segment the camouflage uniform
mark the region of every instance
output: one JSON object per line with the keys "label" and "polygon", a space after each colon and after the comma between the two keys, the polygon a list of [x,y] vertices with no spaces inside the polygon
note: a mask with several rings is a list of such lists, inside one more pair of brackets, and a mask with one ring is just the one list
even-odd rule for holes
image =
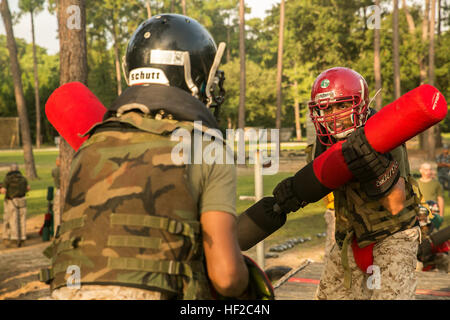
{"label": "camouflage uniform", "polygon": [[9,221],[10,219],[8,210],[6,210],[6,206],[5,204],[6,200],[5,198],[4,205],[3,221],[2,228],[2,239],[5,243],[5,241],[10,239],[10,228]]}
{"label": "camouflage uniform", "polygon": [[140,289],[119,286],[97,285],[85,285],[79,289],[75,288],[63,287],[53,291],[52,298],[56,300],[132,300],[163,300],[167,298],[164,293]]}
{"label": "camouflage uniform", "polygon": [[22,241],[26,240],[26,216],[27,212],[25,195],[28,187],[27,179],[18,171],[10,171],[5,178],[3,184],[6,191],[4,204],[5,218],[10,231],[10,239],[14,241]]}
{"label": "camouflage uniform", "polygon": [[[162,299],[211,299],[205,268],[199,219],[201,212],[216,210],[235,214],[235,179],[234,166],[200,165],[176,165],[171,159],[171,153],[177,142],[170,141],[170,134],[179,129],[193,130],[193,123],[168,120],[157,120],[130,111],[119,118],[110,118],[91,130],[92,136],[82,146],[73,159],[68,190],[59,233],[51,248],[47,252],[52,258],[52,268],[48,273],[48,278],[52,278],[52,297],[66,299],[75,298],[118,299],[112,292],[121,292],[123,298]],[[65,272],[69,266],[79,266],[82,289],[64,288],[70,275]],[[105,286],[115,287],[109,296],[105,296]],[[143,296],[132,288],[147,291]],[[115,126],[114,130],[104,127]]]}
{"label": "camouflage uniform", "polygon": [[[416,267],[420,230],[416,225],[416,218],[419,200],[413,192],[405,146],[401,146],[391,153],[400,165],[400,175],[405,179],[406,199],[403,210],[394,216],[376,201],[370,200],[361,190],[358,182],[350,182],[334,191],[336,215],[336,242],[325,264],[320,283],[316,295],[317,299],[414,299],[415,294],[416,280],[414,271]],[[381,283],[379,289],[370,290],[367,285],[367,281],[370,275],[364,272],[356,265],[350,243],[355,236],[358,247],[363,248],[371,244],[375,243],[373,250],[373,266],[375,270],[373,276],[377,278],[377,269],[379,272]]]}
{"label": "camouflage uniform", "polygon": [[373,251],[374,260],[373,265],[372,274],[363,273],[356,264],[350,245],[347,250],[348,262],[351,273],[351,287],[347,289],[344,283],[345,273],[341,258],[341,250],[337,244],[334,245],[326,262],[316,294],[316,298],[322,300],[410,300],[415,298],[415,289],[417,284],[417,280],[415,274],[416,264],[417,246],[420,232],[418,227],[396,233],[375,244]]}

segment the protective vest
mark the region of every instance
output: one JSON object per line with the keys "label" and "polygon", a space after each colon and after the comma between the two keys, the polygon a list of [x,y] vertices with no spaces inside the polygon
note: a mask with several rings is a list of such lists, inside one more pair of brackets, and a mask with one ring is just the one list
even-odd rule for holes
{"label": "protective vest", "polygon": [[171,159],[172,148],[179,142],[170,140],[170,134],[180,128],[193,130],[193,123],[170,120],[156,120],[135,112],[128,112],[118,118],[111,118],[92,128],[93,135],[83,144],[73,159],[61,227],[51,249],[52,267],[50,274],[52,289],[65,286],[70,275],[66,273],[69,266],[78,266],[80,270],[81,284],[96,284],[128,286],[167,293],[177,299],[209,299],[210,294],[204,261],[198,207],[191,194],[186,178],[186,165],[175,165]]}
{"label": "protective vest", "polygon": [[27,186],[28,186],[26,178],[18,171],[12,171],[7,174],[5,181],[6,194],[5,197],[7,199],[19,198],[24,197],[27,191]]}
{"label": "protective vest", "polygon": [[336,241],[341,248],[347,235],[350,231],[354,232],[358,246],[362,248],[374,242],[378,242],[399,231],[405,230],[414,226],[416,222],[416,216],[418,209],[419,200],[413,191],[411,183],[409,179],[405,180],[406,195],[406,199],[403,210],[397,214],[393,215],[377,201],[370,200],[364,192],[359,188],[359,182],[351,182],[334,191],[335,197],[336,219]]}

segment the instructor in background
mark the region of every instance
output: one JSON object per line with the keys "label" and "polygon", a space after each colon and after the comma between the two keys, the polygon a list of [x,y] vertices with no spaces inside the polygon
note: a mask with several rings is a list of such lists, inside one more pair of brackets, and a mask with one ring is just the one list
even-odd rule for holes
{"label": "instructor in background", "polygon": [[421,177],[418,181],[419,188],[421,192],[423,197],[423,201],[436,201],[439,207],[439,214],[442,218],[444,215],[444,208],[445,210],[444,201],[444,193],[443,189],[441,185],[437,180],[432,178],[432,169],[430,163],[422,163],[420,169]]}
{"label": "instructor in background", "polygon": [[10,245],[20,247],[25,244],[26,236],[26,216],[27,212],[25,195],[30,189],[27,180],[20,171],[17,163],[13,163],[3,182],[3,188],[1,189],[1,193],[5,193],[4,210],[5,214],[4,216],[5,222],[9,225],[10,235]]}

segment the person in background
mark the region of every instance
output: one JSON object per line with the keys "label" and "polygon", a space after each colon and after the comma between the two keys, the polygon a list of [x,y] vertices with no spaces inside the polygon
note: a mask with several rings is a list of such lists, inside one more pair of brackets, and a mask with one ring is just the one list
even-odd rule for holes
{"label": "person in background", "polygon": [[[6,208],[4,204],[4,209],[2,228],[2,242],[4,246],[5,247],[9,247],[10,241],[10,234],[9,217],[8,212],[5,208]],[[6,190],[4,189],[2,184],[0,184],[0,193],[3,194],[4,194]]]}
{"label": "person in background", "polygon": [[10,167],[10,170],[5,177],[1,191],[5,196],[4,206],[5,214],[4,218],[10,229],[10,245],[20,247],[24,245],[26,238],[26,216],[27,212],[25,195],[30,189],[27,180],[20,171],[17,163],[13,163]]}
{"label": "person in background", "polygon": [[439,207],[439,214],[442,218],[444,215],[444,193],[443,189],[441,185],[437,180],[432,178],[432,169],[430,163],[424,162],[420,167],[421,178],[418,181],[418,185],[423,197],[422,202],[431,200],[437,202]]}
{"label": "person in background", "polygon": [[[442,153],[438,156],[436,158],[438,179],[444,190],[448,190],[450,190],[449,173],[450,175],[450,156],[449,154],[448,145],[444,145]],[[450,195],[450,191],[449,191],[449,195]]]}

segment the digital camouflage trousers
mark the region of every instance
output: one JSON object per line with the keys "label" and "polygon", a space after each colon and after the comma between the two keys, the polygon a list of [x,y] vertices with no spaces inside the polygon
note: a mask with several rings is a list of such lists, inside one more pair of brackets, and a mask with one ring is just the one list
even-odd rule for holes
{"label": "digital camouflage trousers", "polygon": [[341,260],[341,251],[337,244],[334,245],[329,255],[326,259],[324,268],[316,294],[316,298],[322,300],[408,300],[415,299],[415,291],[417,283],[415,272],[417,261],[417,253],[420,235],[420,230],[417,226],[394,234],[379,242],[374,246],[373,253],[374,258],[372,269],[372,274],[365,273],[357,266],[353,256],[351,246],[348,246],[348,262],[351,272],[351,288],[344,287],[344,270]]}

